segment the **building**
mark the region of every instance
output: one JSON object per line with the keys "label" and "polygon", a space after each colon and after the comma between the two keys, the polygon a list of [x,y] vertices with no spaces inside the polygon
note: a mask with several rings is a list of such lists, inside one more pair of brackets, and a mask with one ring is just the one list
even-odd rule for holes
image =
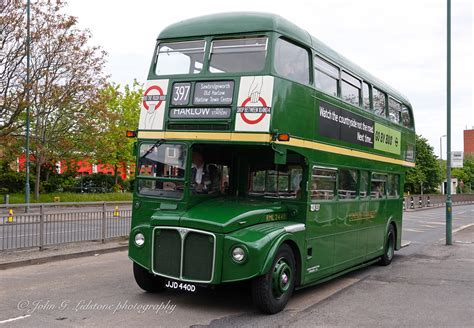
{"label": "building", "polygon": [[[97,173],[102,173],[112,175],[114,175],[114,169],[112,165],[108,164],[94,164],[90,163],[87,159],[83,159],[76,162],[70,163],[72,171],[75,172],[76,176],[82,176]],[[133,177],[135,165],[133,165],[125,170],[122,164],[118,169],[118,173],[120,177],[124,180]],[[17,158],[15,169],[18,172],[25,172],[25,156],[24,154]],[[67,163],[64,161],[60,161],[56,163],[56,172],[59,174],[65,174],[68,170]],[[30,161],[32,162],[34,161],[34,157],[31,154]]]}
{"label": "building", "polygon": [[468,157],[474,157],[474,126],[473,128],[468,130],[464,130],[464,154],[465,158]]}

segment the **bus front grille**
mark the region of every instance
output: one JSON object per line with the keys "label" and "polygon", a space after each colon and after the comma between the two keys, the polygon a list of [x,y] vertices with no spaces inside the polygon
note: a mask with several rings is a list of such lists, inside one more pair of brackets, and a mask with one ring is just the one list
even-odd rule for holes
{"label": "bus front grille", "polygon": [[183,280],[201,282],[211,282],[213,275],[215,256],[215,236],[209,233],[192,229],[168,227],[157,227],[154,231],[153,269],[154,273],[164,276]]}
{"label": "bus front grille", "polygon": [[153,261],[154,260],[155,271],[164,275],[172,277],[179,277],[180,275],[181,240],[181,236],[177,230],[165,229],[155,229],[155,240]]}

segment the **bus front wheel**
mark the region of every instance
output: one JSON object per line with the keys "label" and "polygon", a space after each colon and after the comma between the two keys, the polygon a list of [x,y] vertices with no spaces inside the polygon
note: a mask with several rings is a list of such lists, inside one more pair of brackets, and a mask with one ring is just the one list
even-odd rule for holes
{"label": "bus front wheel", "polygon": [[384,249],[384,253],[381,259],[380,263],[384,266],[385,266],[389,265],[392,261],[394,255],[395,247],[395,241],[396,237],[395,234],[395,230],[393,224],[390,224],[389,228],[387,233],[385,246]]}
{"label": "bus front wheel", "polygon": [[147,292],[153,293],[162,291],[165,287],[164,280],[162,277],[153,275],[146,269],[134,262],[133,265],[133,271],[135,280],[138,285],[142,289]]}
{"label": "bus front wheel", "polygon": [[252,282],[252,297],[255,305],[263,312],[269,314],[273,314],[279,312],[284,309],[293,292],[295,280],[296,268],[294,255],[291,248],[284,243],[279,249],[269,272],[262,276],[255,278]]}

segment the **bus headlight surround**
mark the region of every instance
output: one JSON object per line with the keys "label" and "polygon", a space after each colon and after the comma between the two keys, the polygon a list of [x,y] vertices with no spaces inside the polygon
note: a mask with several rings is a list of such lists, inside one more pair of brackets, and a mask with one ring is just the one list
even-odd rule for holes
{"label": "bus headlight surround", "polygon": [[143,234],[141,232],[137,232],[139,233],[135,234],[134,241],[136,246],[141,247],[143,246],[145,242],[145,238]]}
{"label": "bus headlight surround", "polygon": [[231,256],[234,262],[240,264],[244,263],[247,259],[247,253],[248,253],[246,249],[243,245],[238,245],[234,247],[233,247],[231,252]]}

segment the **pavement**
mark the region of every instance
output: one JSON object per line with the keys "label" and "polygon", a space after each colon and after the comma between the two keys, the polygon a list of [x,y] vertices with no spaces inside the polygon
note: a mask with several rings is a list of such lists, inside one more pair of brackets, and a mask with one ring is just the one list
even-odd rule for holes
{"label": "pavement", "polygon": [[286,327],[343,326],[390,327],[394,326],[423,327],[474,327],[474,205],[466,205],[454,208],[453,233],[454,244],[450,246],[445,246],[443,220],[444,212],[442,208],[419,212],[405,213],[403,237],[412,241],[412,245],[397,252],[392,264],[386,267],[374,265],[358,270],[326,283],[296,291],[284,312],[271,316],[259,314],[251,304],[248,285],[244,284],[223,286],[214,290],[206,289],[193,294],[168,290],[159,294],[144,293],[134,284],[131,263],[124,250],[47,263],[10,268],[0,272],[0,326],[13,327],[120,327],[133,325],[167,327]]}
{"label": "pavement", "polygon": [[87,256],[94,256],[107,253],[126,250],[128,247],[128,238],[114,238],[103,243],[99,241],[83,242],[77,243],[61,244],[49,246],[40,251],[37,247],[25,249],[4,251],[0,253],[0,270],[3,270],[28,265],[45,263]]}

